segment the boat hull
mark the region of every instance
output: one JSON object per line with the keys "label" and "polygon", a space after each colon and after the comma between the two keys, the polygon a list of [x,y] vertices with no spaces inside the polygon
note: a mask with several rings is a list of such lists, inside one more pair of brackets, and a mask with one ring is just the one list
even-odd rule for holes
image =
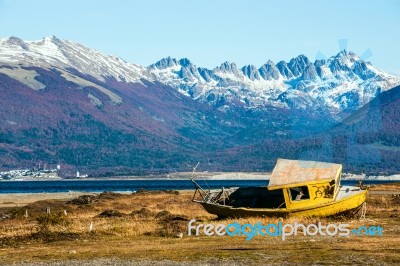
{"label": "boat hull", "polygon": [[351,195],[347,196],[328,202],[297,209],[288,209],[284,208],[280,209],[254,208],[247,208],[243,207],[233,208],[235,207],[205,202],[200,202],[206,211],[219,217],[252,217],[256,216],[261,217],[281,217],[285,216],[298,217],[323,217],[343,215],[353,212],[361,207],[361,206],[366,200],[367,194],[367,190],[361,190],[356,193],[351,193]]}

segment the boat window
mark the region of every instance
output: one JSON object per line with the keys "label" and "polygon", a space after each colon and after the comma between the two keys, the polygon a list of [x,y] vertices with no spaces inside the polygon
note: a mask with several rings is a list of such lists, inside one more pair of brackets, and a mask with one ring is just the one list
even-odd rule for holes
{"label": "boat window", "polygon": [[303,186],[299,187],[293,187],[289,189],[290,193],[291,200],[294,201],[301,200],[310,199],[308,187],[306,186]]}
{"label": "boat window", "polygon": [[214,199],[218,204],[231,206],[235,208],[243,207],[248,208],[268,208],[275,209],[286,208],[284,194],[282,189],[270,190],[266,187],[243,187],[235,190],[227,194],[225,200],[218,198]]}

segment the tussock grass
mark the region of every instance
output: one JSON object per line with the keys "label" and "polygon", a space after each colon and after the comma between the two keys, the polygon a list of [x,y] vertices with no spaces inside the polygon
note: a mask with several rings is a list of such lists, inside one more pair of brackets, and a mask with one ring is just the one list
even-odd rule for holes
{"label": "tussock grass", "polygon": [[[278,264],[282,262],[306,264],[322,264],[333,261],[334,264],[393,263],[400,262],[400,208],[396,194],[370,194],[367,203],[367,214],[365,219],[349,219],[344,217],[328,218],[299,218],[253,217],[242,219],[226,219],[218,220],[216,216],[209,214],[198,204],[191,202],[193,191],[176,192],[142,192],[134,194],[125,194],[105,193],[98,196],[89,204],[77,204],[65,203],[69,200],[51,200],[35,202],[23,207],[7,209],[0,209],[0,211],[9,214],[11,218],[0,221],[0,255],[4,262],[37,261],[52,259],[84,259],[96,257],[116,257],[128,259],[139,259],[185,261],[215,260],[221,262],[228,260],[241,261],[255,264],[259,263]],[[300,235],[288,238],[284,242],[280,237],[258,236],[247,242],[244,236],[238,237],[201,235],[197,237],[187,235],[187,224],[190,219],[195,219],[199,222],[216,225],[222,223],[226,225],[237,221],[241,224],[293,223],[311,224],[348,223],[351,227],[379,225],[384,227],[384,236],[380,237],[357,236],[345,237],[318,236],[312,237]],[[115,210],[122,214],[121,217],[98,217],[104,210]],[[54,222],[45,214],[46,207],[50,207]],[[42,220],[50,219],[44,230],[41,226]],[[400,185],[392,185],[389,191],[400,190]],[[25,209],[28,209],[29,216],[25,217]],[[181,232],[181,238],[175,238]]]}

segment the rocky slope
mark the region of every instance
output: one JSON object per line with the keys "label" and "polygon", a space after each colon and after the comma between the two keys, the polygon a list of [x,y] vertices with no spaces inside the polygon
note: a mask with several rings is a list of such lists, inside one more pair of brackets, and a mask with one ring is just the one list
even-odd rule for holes
{"label": "rocky slope", "polygon": [[[11,168],[32,167],[39,163],[56,164],[60,163],[73,170],[77,168],[100,174],[123,173],[141,173],[188,170],[186,163],[201,161],[204,170],[218,170],[249,171],[270,169],[277,157],[320,159],[342,161],[355,165],[342,154],[352,155],[352,144],[360,144],[352,138],[345,143],[325,132],[348,116],[352,119],[367,107],[360,108],[378,95],[391,92],[390,88],[400,83],[400,79],[381,71],[351,52],[343,51],[329,59],[312,62],[303,54],[287,62],[282,61],[275,64],[271,61],[258,68],[252,65],[239,68],[233,63],[226,62],[213,69],[197,67],[187,59],[165,58],[147,67],[128,63],[115,56],[109,56],[79,44],[51,36],[38,41],[26,41],[13,37],[0,39],[0,160],[0,168]],[[375,136],[367,144],[380,151],[379,145],[397,145],[397,136],[388,140]],[[392,107],[380,113],[382,122],[388,120],[387,113],[392,114]],[[385,127],[383,131],[399,131],[395,122],[390,128]],[[368,135],[366,126],[353,134]],[[390,166],[398,161],[388,156]],[[375,168],[383,170],[380,165],[389,165],[386,160]],[[321,154],[318,150],[329,151]]]}
{"label": "rocky slope", "polygon": [[[269,60],[262,66],[247,65],[240,68],[234,63],[225,62],[220,66],[213,69],[198,67],[188,59],[184,58],[179,60],[170,57],[162,59],[148,67],[128,63],[115,56],[108,56],[80,44],[51,36],[38,41],[24,41],[15,37],[0,39],[0,62],[15,65],[33,66],[49,69],[53,68],[60,69],[64,76],[69,77],[72,69],[103,82],[108,79],[114,79],[119,82],[132,83],[139,83],[143,80],[162,83],[171,86],[183,94],[200,101],[209,103],[223,110],[241,107],[246,108],[257,108],[274,107],[300,110],[312,113],[326,111],[338,120],[347,113],[351,113],[369,101],[381,92],[400,84],[400,78],[386,73],[378,69],[368,62],[364,61],[352,52],[342,51],[338,54],[326,60],[317,60],[313,63],[303,54],[287,62],[281,61],[276,64]],[[121,101],[120,97],[113,95],[111,99],[115,104]],[[88,84],[81,82],[83,86]]]}

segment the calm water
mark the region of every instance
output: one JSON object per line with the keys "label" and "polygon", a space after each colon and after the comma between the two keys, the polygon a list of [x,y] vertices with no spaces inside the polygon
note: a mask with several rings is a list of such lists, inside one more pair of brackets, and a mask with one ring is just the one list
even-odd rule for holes
{"label": "calm water", "polygon": [[[131,192],[140,190],[138,189],[153,190],[180,190],[193,189],[193,183],[189,180],[61,180],[55,181],[0,181],[0,193],[49,193],[74,191],[85,192],[101,192],[105,191],[124,192]],[[268,180],[263,180],[198,180],[199,185],[206,189],[211,188],[257,186],[264,186],[268,185]],[[394,182],[392,181],[365,181],[364,185],[373,184],[380,184]],[[341,181],[342,185],[356,185],[358,181]]]}

